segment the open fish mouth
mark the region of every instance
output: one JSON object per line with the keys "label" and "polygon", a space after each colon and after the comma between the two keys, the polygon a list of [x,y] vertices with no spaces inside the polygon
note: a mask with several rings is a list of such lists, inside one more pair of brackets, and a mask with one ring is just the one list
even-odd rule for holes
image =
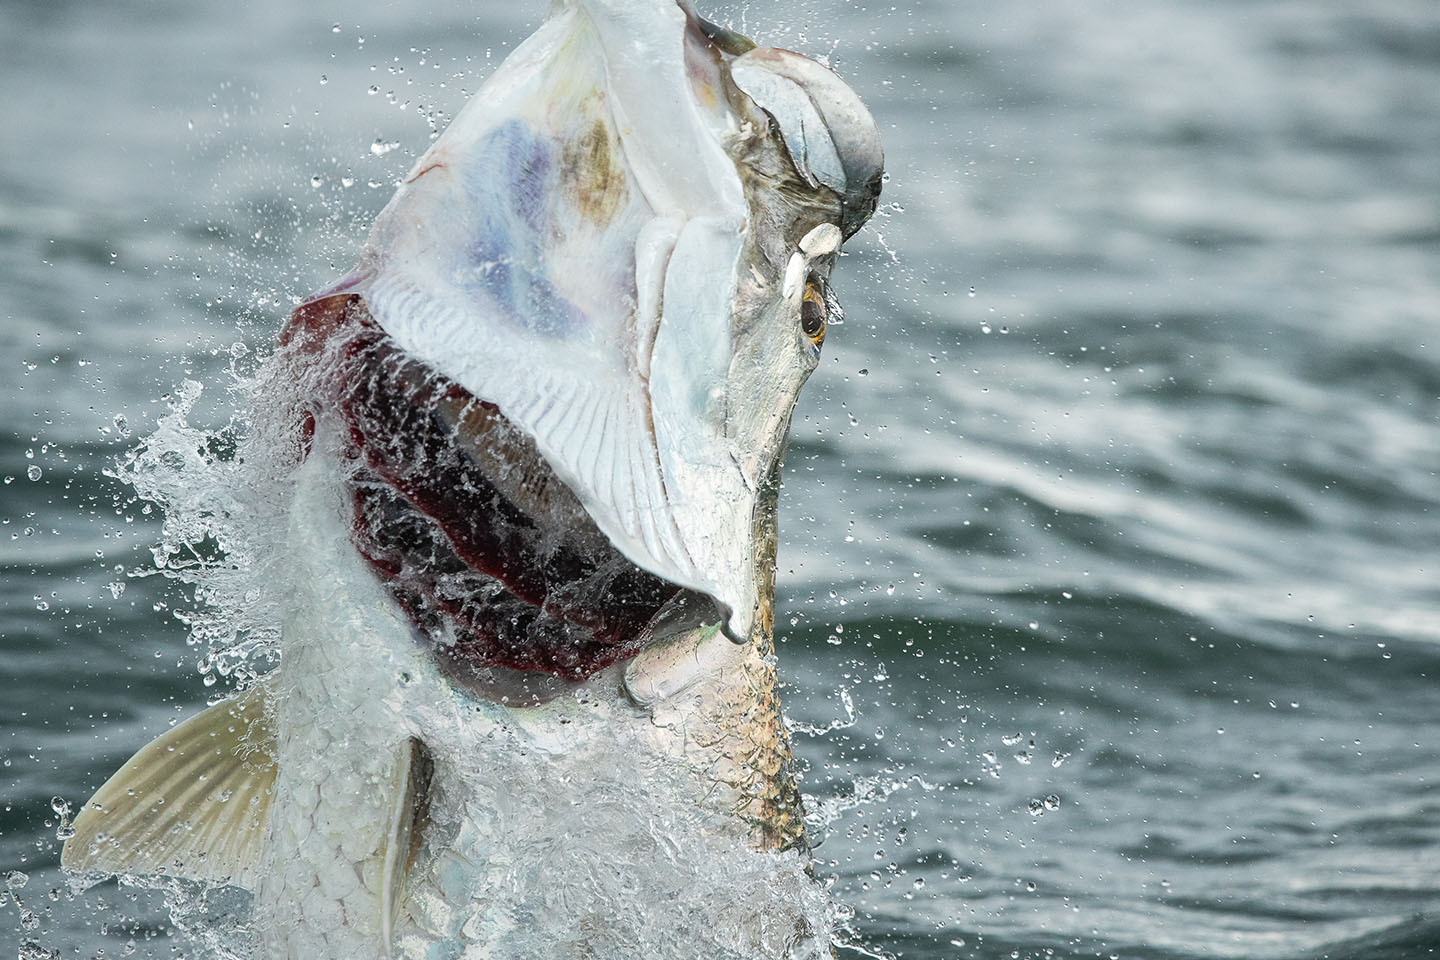
{"label": "open fish mouth", "polygon": [[[415,167],[378,219],[357,270],[307,307],[323,315],[329,298],[356,295],[395,353],[381,367],[412,360],[439,379],[419,390],[404,385],[422,374],[391,376],[392,405],[418,404],[423,414],[370,416],[350,437],[382,484],[357,486],[357,531],[403,524],[401,500],[442,531],[438,538],[465,567],[503,585],[505,611],[475,605],[494,583],[460,592],[465,569],[448,580],[458,596],[417,589],[389,535],[356,539],[412,615],[481,635],[495,662],[572,677],[591,671],[640,633],[635,627],[679,589],[710,597],[727,636],[740,641],[769,628],[776,472],[795,399],[816,362],[826,319],[838,319],[828,280],[842,243],[874,210],[883,162],[875,125],[854,93],[829,70],[798,54],[764,47],[707,22],[675,0],[568,0],[507,59]],[[527,549],[505,510],[470,496],[471,474],[455,474],[443,496],[427,494],[423,476],[384,453],[388,445],[422,450],[438,415],[460,450],[468,433],[499,429],[524,441],[583,511],[586,548]],[[468,512],[490,512],[486,531],[470,537]],[[469,548],[499,539],[505,548],[487,552]]]}
{"label": "open fish mouth", "polygon": [[[612,866],[625,894],[630,841],[656,845],[656,866],[675,868],[663,896],[694,879],[692,850],[804,848],[804,833],[771,652],[777,474],[793,407],[839,309],[828,282],[843,243],[874,211],[883,162],[876,127],[854,93],[825,68],[795,53],[765,48],[698,18],[684,0],[556,0],[546,23],[505,61],[419,162],[379,217],[355,272],[295,310],[268,369],[278,397],[265,415],[300,411],[302,450],[288,522],[283,660],[273,674],[159,736],[110,778],[77,817],[61,863],[75,874],[162,874],[238,884],[256,893],[256,928],[267,956],[456,955],[467,941],[487,956],[535,915],[585,927]],[[572,905],[535,866],[535,835],[551,846],[576,836],[602,870],[582,869]],[[756,937],[807,938],[788,908],[756,919]],[[712,942],[715,929],[686,910],[672,911],[685,935]],[[682,847],[653,814],[673,808],[693,842]],[[517,803],[507,769],[532,783]]]}

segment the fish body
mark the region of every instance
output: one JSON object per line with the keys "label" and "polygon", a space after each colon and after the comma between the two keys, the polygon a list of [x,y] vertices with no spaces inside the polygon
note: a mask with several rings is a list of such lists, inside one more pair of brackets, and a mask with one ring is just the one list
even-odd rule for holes
{"label": "fish body", "polygon": [[378,219],[356,270],[296,309],[263,373],[267,409],[245,455],[277,464],[292,492],[276,581],[256,585],[280,598],[280,665],[273,673],[145,746],[83,808],[62,862],[79,876],[173,874],[252,891],[254,954],[265,958],[780,957],[825,951],[831,914],[812,879],[778,694],[772,634],[776,496],[789,415],[839,309],[828,284],[842,244],[874,211],[883,161],[874,124],[853,92],[821,65],[715,27],[675,0],[566,0],[502,65],[411,172]]}

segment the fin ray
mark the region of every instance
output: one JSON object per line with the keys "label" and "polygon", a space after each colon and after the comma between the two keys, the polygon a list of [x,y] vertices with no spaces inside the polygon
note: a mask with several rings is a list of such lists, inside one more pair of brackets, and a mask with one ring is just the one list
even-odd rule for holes
{"label": "fin ray", "polygon": [[163,874],[228,882],[252,889],[275,776],[274,737],[266,689],[262,684],[193,716],[141,748],[91,797],[73,822],[74,834],[64,845],[60,862],[66,870],[88,876],[119,874]]}

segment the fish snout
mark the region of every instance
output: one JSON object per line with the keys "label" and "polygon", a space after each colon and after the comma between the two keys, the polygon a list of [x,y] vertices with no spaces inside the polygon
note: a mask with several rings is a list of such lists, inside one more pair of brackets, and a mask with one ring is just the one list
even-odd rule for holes
{"label": "fish snout", "polygon": [[735,85],[774,120],[796,170],[811,187],[825,186],[840,197],[842,235],[848,240],[867,222],[875,210],[883,181],[884,157],[878,126],[856,92],[837,75],[812,58],[781,48],[758,47],[738,57],[729,67]]}

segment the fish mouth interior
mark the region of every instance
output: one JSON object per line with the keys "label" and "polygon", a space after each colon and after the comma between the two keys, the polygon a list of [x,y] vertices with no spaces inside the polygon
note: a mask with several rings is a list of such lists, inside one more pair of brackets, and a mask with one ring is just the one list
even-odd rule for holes
{"label": "fish mouth interior", "polygon": [[[676,600],[717,620],[715,604],[634,565],[602,534],[574,494],[553,472],[528,436],[497,410],[403,351],[371,318],[360,295],[347,295],[298,309],[292,327],[309,325],[308,348],[326,351],[326,397],[312,398],[339,420],[352,542],[450,676],[485,698],[517,705],[543,702],[645,647],[661,609]],[[297,339],[293,328],[281,344]]]}

